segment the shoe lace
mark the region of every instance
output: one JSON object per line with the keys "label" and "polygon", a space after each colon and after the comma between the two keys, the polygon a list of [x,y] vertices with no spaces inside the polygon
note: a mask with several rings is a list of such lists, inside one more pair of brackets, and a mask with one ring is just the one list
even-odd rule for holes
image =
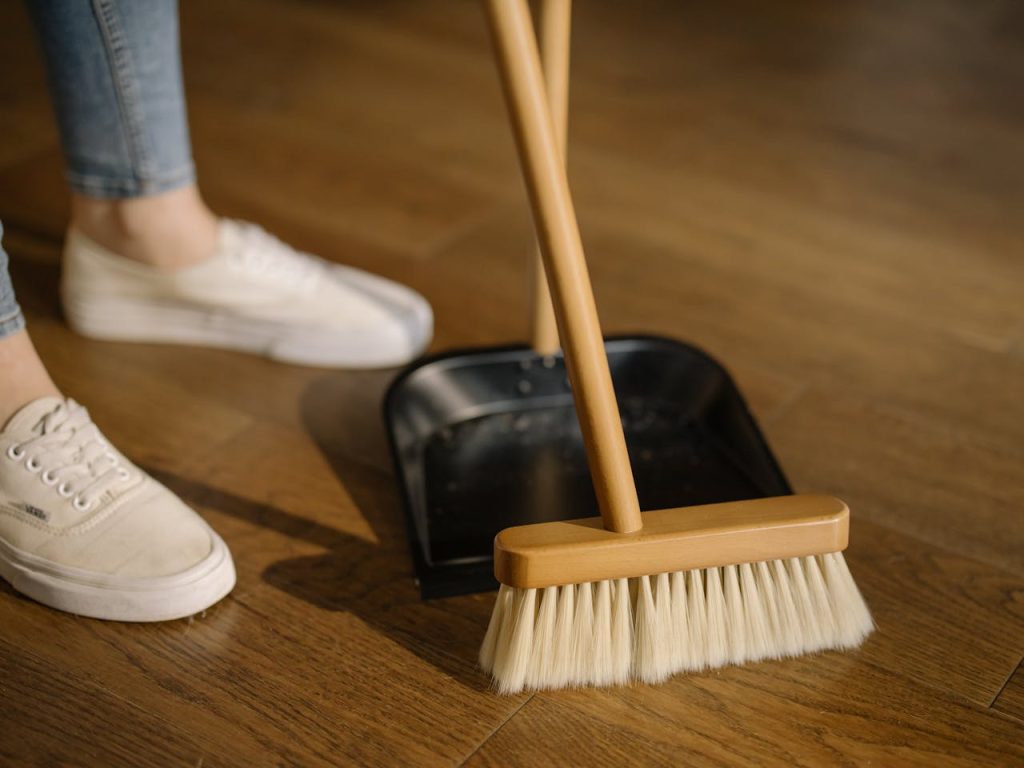
{"label": "shoe lace", "polygon": [[314,287],[324,273],[325,265],[320,259],[297,251],[260,227],[246,222],[236,222],[239,236],[237,246],[230,255],[234,263],[251,274],[260,275],[302,291],[309,291]]}
{"label": "shoe lace", "polygon": [[7,454],[18,461],[25,456],[25,469],[39,473],[44,484],[54,486],[59,495],[68,498],[73,497],[73,506],[80,511],[91,509],[102,495],[116,484],[130,477],[130,472],[120,465],[120,461],[89,416],[87,409],[69,399],[44,416],[37,425],[35,436],[10,447]]}

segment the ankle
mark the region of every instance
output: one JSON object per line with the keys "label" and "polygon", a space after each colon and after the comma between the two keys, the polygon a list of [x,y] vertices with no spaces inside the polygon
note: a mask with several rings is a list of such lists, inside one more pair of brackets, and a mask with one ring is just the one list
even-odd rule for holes
{"label": "ankle", "polygon": [[33,401],[46,396],[62,396],[40,360],[26,332],[24,330],[0,339],[0,430],[13,415],[24,406]]}
{"label": "ankle", "polygon": [[71,226],[85,236],[118,255],[165,270],[181,269],[201,262],[211,257],[216,249],[218,220],[205,204],[194,185],[153,196],[119,199],[94,198],[75,194],[72,199]]}

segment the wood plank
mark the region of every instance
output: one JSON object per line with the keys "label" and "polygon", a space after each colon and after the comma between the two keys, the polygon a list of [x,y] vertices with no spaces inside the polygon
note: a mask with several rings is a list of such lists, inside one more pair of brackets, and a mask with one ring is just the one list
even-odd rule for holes
{"label": "wood plank", "polygon": [[[470,665],[452,656],[416,647],[411,638],[384,632],[349,611],[330,612],[313,622],[307,603],[265,598],[282,594],[268,585],[255,585],[193,620],[146,626],[127,634],[121,625],[86,620],[74,627],[75,620],[27,603],[5,620],[14,642],[55,633],[63,637],[39,650],[47,666],[80,676],[117,698],[99,706],[111,716],[127,706],[139,708],[182,726],[211,747],[208,757],[216,762],[262,762],[269,758],[296,764],[381,764],[393,761],[420,766],[453,761],[477,744],[519,703],[489,695]],[[159,739],[160,727],[140,722],[134,739]],[[84,747],[102,744],[102,730],[80,736]],[[145,759],[160,760],[160,749],[149,749]],[[5,612],[10,601],[4,589]],[[271,614],[263,612],[276,602]]]}
{"label": "wood plank", "polygon": [[[528,265],[534,240],[526,208],[513,204],[500,209],[493,217],[468,231],[436,254],[431,268],[446,276],[446,285],[430,292],[438,323],[438,347],[470,348],[515,343],[525,344],[528,337]],[[606,335],[661,334],[703,348],[706,340],[684,321],[678,301],[672,301],[671,308],[658,306],[652,310],[638,290],[637,275],[650,273],[642,266],[643,255],[629,246],[618,248],[590,248],[601,326]],[[717,358],[734,375],[745,399],[759,417],[770,420],[781,409],[790,405],[805,385],[792,371],[783,371],[775,364],[765,365],[748,357],[735,355]],[[617,306],[628,300],[631,307],[635,305],[648,307],[633,314],[615,312]],[[487,264],[486,280],[481,280],[478,272],[482,260]],[[611,277],[606,274],[610,263],[619,265]],[[678,282],[672,282],[667,290],[677,290]],[[463,322],[465,317],[473,317],[474,323]],[[687,274],[678,283],[689,282]]]}
{"label": "wood plank", "polygon": [[0,26],[4,31],[4,45],[0,47],[0,86],[0,101],[3,105],[3,137],[0,143],[0,170],[56,147],[57,133],[48,99],[45,80],[40,62],[41,57],[24,4],[7,3],[0,10]]}
{"label": "wood plank", "polygon": [[[201,762],[206,747],[180,724],[170,722],[110,692],[103,686],[42,659],[26,648],[0,638],[0,701],[6,724],[0,731],[0,757],[7,765],[72,765],[139,766],[194,765]],[[217,763],[227,765],[244,765],[242,755],[228,753]],[[28,648],[52,642],[50,638],[40,636]]]}
{"label": "wood plank", "polygon": [[[872,611],[878,628],[860,652],[875,666],[985,707],[1002,685],[1024,647],[1024,605],[1020,600],[1022,577],[925,544],[881,526],[859,519],[851,506],[851,545],[845,554],[854,576]],[[949,667],[950,653],[960,661],[954,670]]]}
{"label": "wood plank", "polygon": [[767,429],[770,437],[797,488],[832,491],[849,502],[854,520],[871,520],[950,550],[1024,574],[1024,517],[1019,513],[1024,503],[1024,480],[1019,473],[1024,453],[986,440],[987,433],[965,426],[957,428],[931,422],[918,415],[840,388],[813,388]]}
{"label": "wood plank", "polygon": [[903,677],[848,657],[828,655],[782,665],[755,665],[714,674],[687,677],[658,688],[637,688],[611,692],[587,691],[537,694],[465,763],[469,766],[574,765],[579,754],[587,754],[589,765],[730,765],[734,764],[783,765],[865,764],[931,766],[1016,765],[1024,758],[1019,724],[978,707],[944,697]]}
{"label": "wood plank", "polygon": [[55,246],[62,241],[70,213],[69,195],[63,176],[63,162],[59,147],[51,141],[47,146],[29,155],[24,156],[0,169],[0,210],[5,229],[24,230],[33,235],[50,239]]}

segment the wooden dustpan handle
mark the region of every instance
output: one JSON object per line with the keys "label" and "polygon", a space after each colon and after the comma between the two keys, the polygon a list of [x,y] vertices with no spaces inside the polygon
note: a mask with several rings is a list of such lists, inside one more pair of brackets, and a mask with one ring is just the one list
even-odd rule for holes
{"label": "wooden dustpan handle", "polygon": [[[568,99],[572,0],[542,0],[539,10],[538,36],[548,103],[556,134],[556,138],[564,163],[567,147]],[[539,355],[553,355],[560,347],[557,327],[540,251],[538,246],[531,262],[531,342],[534,349]]]}
{"label": "wooden dustpan handle", "polygon": [[622,533],[638,531],[643,525],[582,245],[564,167],[545,94],[538,52],[526,0],[485,0],[531,205],[546,273],[552,295],[557,324],[565,355],[597,499],[606,529]]}

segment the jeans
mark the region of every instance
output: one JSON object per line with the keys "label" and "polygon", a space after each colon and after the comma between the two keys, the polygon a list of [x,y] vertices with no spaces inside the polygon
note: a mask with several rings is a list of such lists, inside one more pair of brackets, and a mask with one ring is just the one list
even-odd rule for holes
{"label": "jeans", "polygon": [[[118,198],[155,194],[193,183],[195,176],[188,130],[180,57],[177,0],[27,0],[45,58],[49,87],[59,128],[67,181],[72,191],[93,197]],[[7,257],[0,246],[0,338],[20,330],[24,325],[8,274]]]}
{"label": "jeans", "polygon": [[[0,244],[0,339],[17,332],[24,328],[25,323],[20,309],[16,301],[7,268],[8,262],[7,255]],[[2,238],[2,225],[0,225],[0,238]]]}

